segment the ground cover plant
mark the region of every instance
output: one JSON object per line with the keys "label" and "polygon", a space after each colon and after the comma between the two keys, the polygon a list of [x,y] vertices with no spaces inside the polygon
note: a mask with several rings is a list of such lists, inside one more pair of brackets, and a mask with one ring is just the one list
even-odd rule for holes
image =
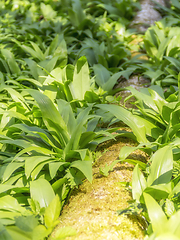
{"label": "ground cover plant", "polygon": [[[58,1],[47,0],[43,2],[9,0],[0,2],[0,146],[0,238],[10,240],[29,239],[36,240],[47,239],[58,222],[58,218],[73,188],[77,187],[86,179],[92,183],[92,177],[93,152],[100,143],[121,136],[134,139],[140,144],[134,148],[122,148],[119,159],[111,165],[99,170],[101,174],[107,177],[109,172],[117,162],[125,161],[136,165],[133,172],[132,189],[133,204],[122,213],[137,213],[146,221],[149,239],[164,239],[164,224],[168,235],[172,239],[179,239],[179,170],[180,166],[179,135],[180,131],[179,120],[180,81],[179,70],[179,47],[178,42],[179,32],[174,39],[174,33],[179,31],[179,23],[176,12],[179,8],[177,1],[172,1],[171,10],[164,9],[168,14],[166,18],[147,30],[141,47],[147,56],[146,61],[137,56],[131,58],[131,52],[137,49],[131,44],[135,30],[128,28],[139,6],[138,2],[130,0],[114,1],[86,1],[74,0]],[[136,99],[136,108],[128,109],[119,103],[121,96],[117,98],[114,94],[122,89],[113,88],[120,79],[128,79],[131,74],[144,74],[152,80],[152,84],[160,85],[138,91],[130,87],[126,88]],[[147,164],[127,158],[131,152],[139,148],[150,156]],[[61,228],[53,239],[64,239],[68,236],[76,234],[74,229],[66,228]],[[132,132],[121,131],[117,128],[108,127],[120,121],[129,126]],[[159,86],[169,86],[165,91]],[[158,219],[154,213],[158,213]]]}

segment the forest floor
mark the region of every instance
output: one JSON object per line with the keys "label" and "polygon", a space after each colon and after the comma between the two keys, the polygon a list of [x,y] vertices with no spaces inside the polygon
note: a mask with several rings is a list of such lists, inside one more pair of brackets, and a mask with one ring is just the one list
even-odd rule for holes
{"label": "forest floor", "polygon": [[[67,237],[66,240],[125,240],[140,240],[144,239],[144,231],[145,227],[143,222],[136,217],[124,215],[118,215],[117,211],[128,207],[129,203],[132,199],[130,188],[128,188],[122,183],[127,182],[131,182],[133,169],[134,166],[127,163],[117,163],[107,177],[104,176],[99,173],[99,169],[111,164],[113,161],[118,159],[120,150],[124,146],[136,146],[135,142],[129,139],[124,138],[120,138],[116,140],[112,140],[100,145],[97,150],[97,156],[100,155],[96,160],[93,166],[93,180],[92,184],[86,181],[77,189],[73,191],[69,200],[63,210],[59,220],[60,222],[52,235],[52,237],[59,228],[69,226],[76,230],[77,234],[75,236]],[[142,9],[137,15],[133,22],[140,31],[144,31],[147,26],[160,19],[160,14],[156,11],[153,8],[152,2],[149,0],[141,2]],[[132,86],[138,89],[141,87],[148,86],[149,82],[145,79],[134,76],[127,81],[119,83],[118,87]],[[144,162],[147,161],[147,157],[144,152],[137,150],[130,157]],[[123,99],[129,94],[125,91],[120,93]],[[163,0],[158,3],[164,4]]]}

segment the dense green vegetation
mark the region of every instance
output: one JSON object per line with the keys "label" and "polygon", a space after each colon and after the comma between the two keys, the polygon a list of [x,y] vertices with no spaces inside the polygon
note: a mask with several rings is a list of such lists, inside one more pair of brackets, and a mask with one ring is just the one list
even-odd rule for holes
{"label": "dense green vegetation", "polygon": [[[147,239],[165,239],[164,235],[170,239],[179,239],[180,213],[179,198],[180,188],[179,179],[180,161],[180,126],[179,122],[180,112],[180,96],[179,92],[180,84],[180,48],[178,40],[180,36],[179,16],[180,6],[179,1],[171,0],[172,5],[170,9],[161,8],[165,18],[154,26],[148,29],[144,36],[140,47],[143,54],[149,57],[145,60],[136,56],[131,58],[131,52],[138,49],[131,43],[137,31],[129,28],[136,11],[140,6],[138,2],[131,0],[82,1],[78,0],[50,1],[35,1],[1,0],[0,5],[0,158],[0,238],[10,240],[29,239],[36,240],[47,239],[58,222],[58,218],[63,206],[70,194],[72,189],[82,183],[85,178],[92,182],[93,152],[100,143],[119,136],[132,138],[140,144],[135,148],[122,148],[119,161],[126,161],[136,165],[133,172],[132,187],[133,204],[122,212],[129,214],[139,214],[147,224]],[[113,89],[120,78],[128,79],[131,74],[140,74],[150,78],[153,85],[147,89],[143,89],[139,92],[131,87],[127,88],[137,100],[135,104],[137,109],[129,109],[119,104],[120,97],[116,98],[114,94],[123,89]],[[150,158],[147,164],[127,159],[128,155],[138,148],[149,154]],[[123,122],[131,128],[132,132],[120,131],[116,128],[102,126],[110,126],[116,122]],[[74,234],[74,231],[62,229],[53,239],[63,239],[69,234]],[[108,169],[101,169],[102,174],[108,175]],[[166,85],[166,92],[162,89]]]}

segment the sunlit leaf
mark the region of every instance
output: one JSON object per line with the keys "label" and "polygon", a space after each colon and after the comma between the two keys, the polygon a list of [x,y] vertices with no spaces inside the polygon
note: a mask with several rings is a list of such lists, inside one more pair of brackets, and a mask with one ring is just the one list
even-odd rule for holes
{"label": "sunlit leaf", "polygon": [[57,224],[56,220],[57,220],[60,214],[61,207],[61,203],[59,198],[57,194],[54,199],[53,199],[45,210],[44,218],[45,224],[47,228],[52,227]]}
{"label": "sunlit leaf", "polygon": [[137,164],[134,169],[133,171],[132,184],[132,191],[133,199],[134,199],[139,202],[140,197],[142,194],[144,189],[146,188],[147,184],[145,178],[143,174],[139,169],[138,164]]}
{"label": "sunlit leaf", "polygon": [[55,196],[54,192],[50,184],[47,180],[40,178],[40,179],[30,182],[30,190],[31,198],[36,201],[39,202],[41,208],[45,207],[46,208],[54,198]]}
{"label": "sunlit leaf", "polygon": [[168,220],[167,219],[162,209],[159,205],[149,194],[145,193],[143,193],[144,198],[148,213],[149,217],[151,221],[152,227],[154,232],[159,233],[164,233],[164,227],[167,223]]}
{"label": "sunlit leaf", "polygon": [[152,164],[151,163],[150,173],[147,180],[148,186],[153,185],[161,184],[164,183],[168,183],[171,179],[172,175],[173,163],[173,158],[172,149],[170,145],[168,145],[158,150],[151,158]]}

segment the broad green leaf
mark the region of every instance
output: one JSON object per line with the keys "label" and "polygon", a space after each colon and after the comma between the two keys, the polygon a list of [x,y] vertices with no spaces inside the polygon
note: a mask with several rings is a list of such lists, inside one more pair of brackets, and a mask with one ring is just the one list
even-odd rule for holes
{"label": "broad green leaf", "polygon": [[72,110],[72,108],[69,102],[66,102],[66,101],[62,99],[58,99],[57,101],[58,105],[58,109],[63,119],[67,126],[67,129],[70,135],[71,136],[76,126],[76,121],[75,116]]}
{"label": "broad green leaf", "polygon": [[29,67],[31,75],[36,79],[38,79],[39,76],[38,71],[38,67],[36,62],[29,58],[25,58],[24,60],[25,60]]}
{"label": "broad green leaf", "polygon": [[41,50],[37,44],[33,42],[30,42],[36,52],[40,57],[40,59],[45,60],[45,57]]}
{"label": "broad green leaf", "polygon": [[67,165],[67,167],[69,163],[65,162],[55,162],[53,161],[49,163],[49,170],[51,179],[53,179],[56,175],[57,172],[62,165]]}
{"label": "broad green leaf", "polygon": [[164,184],[153,185],[149,187],[147,187],[144,191],[144,192],[149,194],[150,195],[155,199],[157,200],[166,199],[168,197],[172,190],[172,186],[171,181],[170,183]]}
{"label": "broad green leaf", "polygon": [[9,219],[13,220],[14,223],[14,218],[22,215],[20,214],[22,213],[17,212],[7,211],[0,211],[0,219]]}
{"label": "broad green leaf", "polygon": [[38,226],[34,228],[32,235],[32,240],[44,240],[45,238],[46,237],[50,234],[52,230],[51,228],[49,229],[48,229],[43,225],[38,225]]}
{"label": "broad green leaf", "polygon": [[[17,158],[25,153],[32,152],[30,151],[35,151],[45,155],[49,155],[54,154],[54,152],[49,150],[46,148],[39,147],[35,145],[32,144],[32,146],[28,147],[30,144],[31,146],[30,142],[26,148],[20,151],[15,155],[14,160],[17,159]],[[27,140],[26,142],[28,143]]]}
{"label": "broad green leaf", "polygon": [[20,46],[24,51],[28,53],[34,58],[39,60],[40,61],[46,60],[45,59],[44,55],[42,55],[42,53],[37,52],[32,48],[28,46],[24,45],[20,45]]}
{"label": "broad green leaf", "polygon": [[154,83],[160,76],[164,74],[164,71],[162,71],[159,69],[156,71],[151,70],[145,71],[144,75],[146,75],[151,79],[151,83]]}
{"label": "broad green leaf", "polygon": [[50,6],[52,5],[47,4],[49,5],[45,5],[45,4],[41,2],[40,7],[42,13],[45,18],[46,19],[50,19],[51,20],[55,18],[57,14],[57,12],[53,10],[54,9]]}
{"label": "broad green leaf", "polygon": [[85,95],[84,96],[84,100],[88,102],[89,103],[93,103],[97,102],[100,103],[100,96],[97,96],[99,95],[92,91],[86,91]]}
{"label": "broad green leaf", "polygon": [[180,191],[180,183],[179,181],[175,187],[174,187],[172,191],[172,196],[174,194],[178,194]]}
{"label": "broad green leaf", "polygon": [[144,171],[145,169],[146,171],[147,164],[141,161],[132,159],[123,159],[125,160],[120,160],[120,162],[126,162],[134,165],[138,164],[139,168]]}
{"label": "broad green leaf", "polygon": [[8,164],[4,172],[3,177],[3,182],[7,181],[11,176],[14,171],[16,171],[16,170],[24,165],[24,162],[18,162],[20,163],[16,162],[12,162]]}
{"label": "broad green leaf", "polygon": [[143,193],[144,198],[148,213],[152,226],[154,232],[158,234],[164,233],[164,226],[166,225],[168,220],[167,219],[162,209],[159,205],[149,194],[145,193]]}
{"label": "broad green leaf", "polygon": [[[59,56],[55,56],[50,59],[47,59],[38,63],[38,67],[41,67],[46,73],[50,73],[54,68],[57,62],[60,57]],[[44,82],[44,80],[40,80],[43,82]]]}
{"label": "broad green leaf", "polygon": [[95,132],[91,132],[90,131],[82,133],[80,138],[79,145],[80,148],[84,148],[87,147],[88,144],[94,139],[95,139],[95,138],[97,134]]}
{"label": "broad green leaf", "polygon": [[68,237],[73,236],[77,234],[76,230],[71,227],[67,226],[66,227],[62,227],[61,229],[61,227],[57,229],[52,237],[52,240],[62,240]]}
{"label": "broad green leaf", "polygon": [[83,132],[83,126],[87,121],[90,116],[88,116],[89,113],[92,108],[91,106],[88,107],[84,109],[84,110],[80,112],[76,120],[76,126],[74,128],[72,134],[71,132],[71,137],[64,150],[65,157],[67,155],[70,150],[75,150],[79,149],[79,143],[81,136]]}
{"label": "broad green leaf", "polygon": [[83,100],[85,95],[86,91],[90,90],[90,85],[89,70],[88,63],[86,57],[81,57],[77,62],[75,66],[73,78],[73,82],[71,82],[69,86],[74,99]]}
{"label": "broad green leaf", "polygon": [[140,198],[140,197],[142,194],[147,185],[146,181],[143,174],[139,169],[138,164],[137,164],[134,169],[133,171],[132,182],[132,193],[133,199],[135,199],[138,203]]}
{"label": "broad green leaf", "polygon": [[63,35],[60,35],[58,33],[52,41],[48,49],[47,51],[46,49],[46,55],[45,53],[46,56],[51,55],[53,55],[55,51],[58,46],[58,45],[63,39]]}
{"label": "broad green leaf", "polygon": [[90,183],[92,183],[92,162],[90,161],[83,161],[79,160],[77,161],[73,161],[75,162],[71,163],[70,167],[76,168],[77,169],[83,173],[86,178],[87,178]]}
{"label": "broad green leaf", "polygon": [[172,57],[163,57],[166,59],[174,66],[176,67],[179,72],[180,70],[180,64],[179,60],[176,59]]}
{"label": "broad green leaf", "polygon": [[119,9],[115,7],[110,4],[106,4],[102,3],[97,5],[99,6],[97,7],[100,7],[104,9],[110,13],[110,14],[119,15],[120,14]]}
{"label": "broad green leaf", "polygon": [[[28,133],[28,136],[32,136],[39,137],[39,136],[41,137],[43,142],[44,142],[45,140],[46,144],[48,144],[54,148],[56,148],[56,150],[61,147],[60,144],[56,141],[55,140],[51,134],[49,132],[44,129],[34,126],[29,126],[25,124],[14,124],[11,126],[9,127],[21,129],[23,132]],[[40,141],[40,139],[37,140]]]}
{"label": "broad green leaf", "polygon": [[53,103],[49,98],[38,91],[34,90],[27,90],[34,98],[37,102],[41,110],[45,123],[49,129],[50,130],[55,131],[59,136],[59,140],[63,147],[65,146],[69,139],[69,137],[67,131],[67,127],[63,119],[57,109]]}
{"label": "broad green leaf", "polygon": [[164,147],[155,152],[153,156],[152,156],[150,160],[152,163],[150,169],[150,173],[148,177],[147,182],[148,186],[160,184],[164,183],[168,183],[171,179],[172,175],[173,164],[173,160],[172,147],[169,145],[168,145]]}
{"label": "broad green leaf", "polygon": [[54,227],[57,223],[56,219],[57,220],[60,214],[61,208],[61,203],[58,195],[56,195],[54,199],[53,199],[45,210],[44,217],[45,224],[47,228]]}
{"label": "broad green leaf", "polygon": [[25,121],[29,121],[29,119],[24,115],[20,113],[13,111],[8,110],[4,111],[5,110],[0,110],[0,114],[4,114],[2,115],[6,114],[7,117],[16,118],[22,121],[25,120]]}
{"label": "broad green leaf", "polygon": [[166,38],[164,39],[163,39],[159,46],[158,51],[155,57],[160,61],[162,61],[165,51],[169,43],[170,39],[171,38]]}
{"label": "broad green leaf", "polygon": [[154,102],[158,108],[159,111],[162,115],[163,106],[168,104],[168,102],[164,99],[155,91],[149,88],[148,87],[148,91],[149,91]]}
{"label": "broad green leaf", "polygon": [[29,111],[29,109],[26,105],[25,103],[25,99],[23,98],[22,94],[21,94],[17,91],[10,87],[4,87],[4,91],[5,89],[11,96],[14,101],[17,102],[21,103],[23,107]]}
{"label": "broad green leaf", "polygon": [[19,229],[18,227],[14,226],[7,226],[6,229],[11,236],[12,236],[13,240],[18,240],[22,239],[25,240],[29,240],[33,239],[30,237],[32,237],[32,233],[26,232]]}
{"label": "broad green leaf", "polygon": [[151,96],[148,95],[138,91],[134,88],[130,87],[127,87],[126,89],[131,91],[131,92],[133,95],[134,96],[138,99],[141,100],[148,106],[152,109],[157,112],[159,112],[159,111]]}
{"label": "broad green leaf", "polygon": [[117,81],[122,75],[122,73],[120,72],[113,74],[103,86],[102,85],[103,90],[108,92],[112,90],[114,86],[117,82]]}
{"label": "broad green leaf", "polygon": [[[165,212],[168,217],[170,217],[174,214],[176,213],[175,205],[173,201],[168,199],[167,197],[165,204]],[[180,225],[180,222],[179,223]]]}
{"label": "broad green leaf", "polygon": [[122,160],[123,160],[127,157],[133,152],[139,148],[139,147],[140,146],[136,147],[123,146],[120,151],[119,155],[119,159]]}
{"label": "broad green leaf", "polygon": [[66,184],[67,179],[64,177],[65,178],[61,178],[57,180],[57,181],[52,184],[52,189],[53,187],[54,192],[58,192],[57,191],[65,182]]}
{"label": "broad green leaf", "polygon": [[19,212],[24,213],[26,210],[22,207],[20,205],[16,199],[9,195],[7,195],[0,198],[0,209],[7,210],[14,212]]}
{"label": "broad green leaf", "polygon": [[148,120],[143,119],[140,117],[133,114],[128,110],[116,105],[110,105],[102,104],[96,106],[105,111],[108,111],[118,118],[118,119],[122,121],[129,126],[132,130],[137,139],[138,143],[139,142],[147,143],[148,141],[146,137],[146,133],[150,133],[151,129],[155,128],[156,126],[147,121]]}
{"label": "broad green leaf", "polygon": [[99,64],[95,64],[94,63],[93,68],[95,75],[95,80],[99,87],[100,86],[102,89],[103,87],[103,86],[108,80],[111,76],[110,71],[106,70],[108,69],[103,66],[104,65]]}
{"label": "broad green leaf", "polygon": [[30,190],[31,198],[36,201],[39,202],[41,208],[45,207],[46,208],[54,198],[55,196],[54,192],[50,184],[47,180],[43,179],[40,178],[40,179],[30,182]]}
{"label": "broad green leaf", "polygon": [[69,8],[68,11],[71,22],[75,27],[80,27],[78,26],[82,23],[85,18],[85,14],[83,10],[81,5],[81,1],[79,0],[71,0],[72,6],[72,8]]}
{"label": "broad green leaf", "polygon": [[169,239],[174,240],[180,240],[180,238],[169,232],[170,233],[167,232],[165,233],[164,233],[154,239],[155,240],[171,240]]}
{"label": "broad green leaf", "polygon": [[12,52],[10,50],[6,49],[1,49],[2,54],[7,62],[12,73],[14,74],[18,74],[20,73],[20,69],[17,63],[16,62]]}
{"label": "broad green leaf", "polygon": [[31,215],[27,216],[20,216],[15,218],[15,225],[20,229],[23,231],[28,232],[32,232],[34,229],[38,224],[38,220],[34,215]]}
{"label": "broad green leaf", "polygon": [[4,227],[0,221],[0,239],[3,240],[14,240],[10,234],[8,232],[5,227],[5,225]]}
{"label": "broad green leaf", "polygon": [[168,231],[172,233],[177,237],[179,237],[180,235],[180,210],[179,210],[171,216],[167,223],[166,228],[168,230],[170,230]]}
{"label": "broad green leaf", "polygon": [[46,161],[51,159],[51,157],[41,156],[30,156],[26,158],[25,159],[25,174],[27,178],[28,179],[31,173],[38,164]]}

